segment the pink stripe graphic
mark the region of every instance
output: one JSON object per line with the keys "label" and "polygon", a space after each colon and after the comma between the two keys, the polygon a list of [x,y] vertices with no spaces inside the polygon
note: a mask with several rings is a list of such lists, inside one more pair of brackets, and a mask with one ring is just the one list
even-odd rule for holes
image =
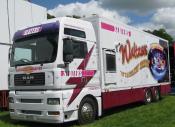
{"label": "pink stripe graphic", "polygon": [[114,32],[115,28],[114,26],[103,22],[101,22],[101,28],[107,30]]}
{"label": "pink stripe graphic", "polygon": [[[82,82],[82,77],[70,77],[66,83],[71,85],[72,84],[76,84],[78,85],[74,88],[73,93],[67,105],[70,105],[79,94],[82,90],[83,87],[87,85],[90,80],[92,79],[96,72],[96,70],[93,70],[93,75],[90,75],[86,76],[86,82]],[[90,50],[85,58],[82,62],[78,67],[77,69],[82,69],[84,71],[88,63],[91,56],[92,52],[94,48],[94,45]]]}

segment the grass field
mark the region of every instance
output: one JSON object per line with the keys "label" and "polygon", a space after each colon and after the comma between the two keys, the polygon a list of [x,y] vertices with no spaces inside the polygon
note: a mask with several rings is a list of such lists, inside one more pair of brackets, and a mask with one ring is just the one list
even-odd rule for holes
{"label": "grass field", "polygon": [[[104,114],[98,121],[97,119],[94,123],[87,125],[82,126],[84,127],[175,127],[175,96],[165,96],[161,101],[147,105],[144,105],[139,103],[120,107],[107,111]],[[0,127],[59,127],[57,126],[59,125],[51,124],[46,124],[27,122],[22,122],[10,120],[8,112],[1,112],[0,115]],[[69,126],[73,127],[77,127],[80,126],[75,123],[77,122],[71,122],[71,123],[60,125],[59,126],[64,126],[69,127]]]}

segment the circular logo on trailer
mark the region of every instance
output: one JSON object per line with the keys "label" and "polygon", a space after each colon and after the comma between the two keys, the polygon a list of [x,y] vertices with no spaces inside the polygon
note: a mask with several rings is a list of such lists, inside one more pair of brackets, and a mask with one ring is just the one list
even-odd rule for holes
{"label": "circular logo on trailer", "polygon": [[148,58],[150,62],[149,66],[150,68],[150,70],[154,78],[158,81],[164,80],[162,79],[165,77],[167,70],[167,61],[166,54],[162,46],[158,44],[152,44],[151,47],[150,52],[149,50]]}

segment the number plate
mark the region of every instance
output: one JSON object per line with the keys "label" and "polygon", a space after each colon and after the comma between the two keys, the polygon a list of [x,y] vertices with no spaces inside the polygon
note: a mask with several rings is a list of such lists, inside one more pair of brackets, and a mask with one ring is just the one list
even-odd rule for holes
{"label": "number plate", "polygon": [[34,120],[34,116],[30,115],[28,115],[27,114],[26,119]]}

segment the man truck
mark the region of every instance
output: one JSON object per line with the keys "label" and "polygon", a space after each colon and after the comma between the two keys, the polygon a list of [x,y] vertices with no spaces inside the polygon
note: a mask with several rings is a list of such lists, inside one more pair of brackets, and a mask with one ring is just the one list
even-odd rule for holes
{"label": "man truck", "polygon": [[77,120],[82,124],[91,122],[96,118],[102,115],[103,110],[118,106],[140,101],[147,103],[151,103],[153,101],[158,101],[161,97],[170,91],[170,73],[168,49],[168,42],[163,39],[144,32],[122,23],[118,21],[113,21],[103,17],[97,16],[93,16],[85,19],[78,19],[67,17],[62,17],[49,20],[34,26],[19,30],[15,34],[13,40],[14,41],[11,52],[9,74],[9,106],[10,116],[12,119],[30,121],[52,123],[62,123]]}

